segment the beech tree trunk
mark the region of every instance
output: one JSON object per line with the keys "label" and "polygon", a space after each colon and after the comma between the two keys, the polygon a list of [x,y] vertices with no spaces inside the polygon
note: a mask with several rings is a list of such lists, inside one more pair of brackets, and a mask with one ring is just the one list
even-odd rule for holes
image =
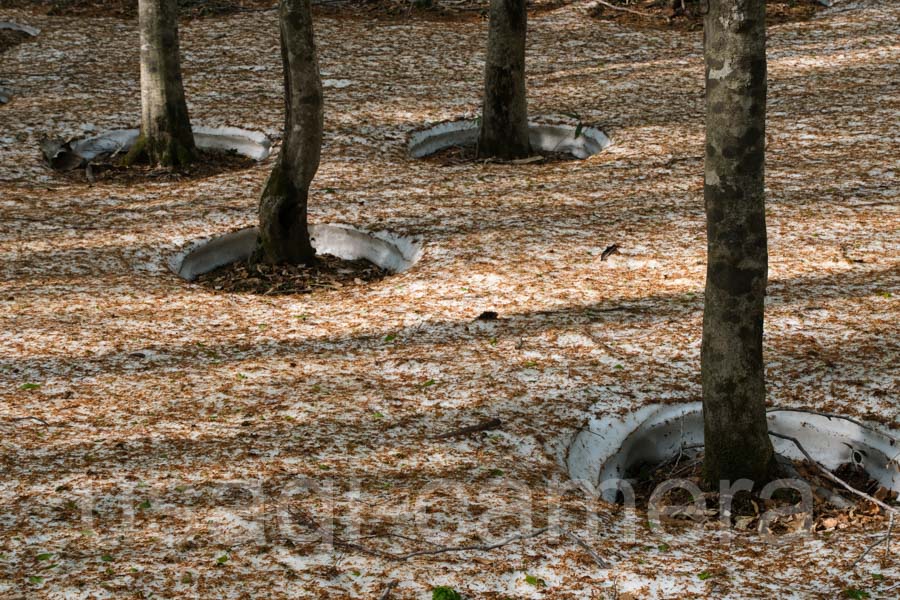
{"label": "beech tree trunk", "polygon": [[141,136],[130,154],[131,159],[144,152],[150,163],[168,166],[182,166],[195,160],[195,146],[184,94],[180,63],[177,17],[177,0],[139,0],[139,20],[141,51],[141,91],[142,111]]}
{"label": "beech tree trunk", "polygon": [[285,93],[285,120],[283,142],[278,160],[266,183],[259,205],[259,236],[252,262],[309,264],[315,261],[315,251],[309,239],[307,211],[309,189],[319,165],[323,131],[323,93],[316,52],[310,10],[310,0],[280,0],[280,24]]}
{"label": "beech tree trunk", "polygon": [[525,48],[527,24],[526,0],[491,0],[482,116],[478,144],[478,155],[482,157],[496,157],[506,159],[524,158],[531,154],[528,129],[525,71]]}
{"label": "beech tree trunk", "polygon": [[716,487],[721,480],[751,479],[757,486],[766,483],[774,474],[773,446],[767,432],[763,352],[762,348],[764,303],[767,281],[767,246],[764,181],[765,127],[767,81],[764,0],[711,0],[705,20],[706,99],[705,205],[707,222],[708,259],[701,359],[705,437],[705,480]]}

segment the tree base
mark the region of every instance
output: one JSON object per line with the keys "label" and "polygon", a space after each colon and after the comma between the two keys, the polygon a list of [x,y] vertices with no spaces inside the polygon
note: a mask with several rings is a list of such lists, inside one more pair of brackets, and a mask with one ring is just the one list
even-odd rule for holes
{"label": "tree base", "polygon": [[476,154],[479,159],[495,158],[503,160],[515,160],[531,157],[533,153],[528,134],[527,124],[524,128],[524,133],[520,132],[511,133],[506,135],[487,135],[482,126],[476,147]]}
{"label": "tree base", "polygon": [[121,161],[122,166],[130,166],[140,163],[145,163],[155,166],[160,166],[174,168],[185,167],[197,161],[196,149],[193,144],[189,146],[180,142],[176,138],[154,140],[145,135],[141,134]]}
{"label": "tree base", "polygon": [[[565,465],[571,479],[588,481],[598,486],[598,494],[608,502],[614,502],[618,493],[616,483],[645,466],[684,461],[700,452],[704,445],[704,433],[702,403],[696,402],[687,404],[648,405],[624,415],[604,414],[608,409],[605,404],[594,409],[602,411],[597,417],[592,410],[588,420],[566,444]],[[882,486],[892,491],[900,491],[900,473],[895,470],[897,433],[883,432],[851,418],[801,409],[773,408],[766,412],[767,428],[772,438],[775,454],[794,460],[803,460],[806,456],[787,438],[796,439],[819,464],[832,471],[849,462],[861,467]],[[762,487],[767,481],[754,482],[754,487]]]}
{"label": "tree base", "polygon": [[244,262],[235,262],[201,275],[195,280],[198,284],[216,292],[227,293],[246,293],[269,296],[279,295],[308,294],[338,290],[348,290],[389,277],[390,272],[364,259],[352,260],[345,260],[326,254],[317,256],[314,265],[270,265],[261,263],[251,264]]}
{"label": "tree base", "polygon": [[250,264],[288,264],[313,266],[316,261],[316,252],[311,243],[308,228],[307,211],[308,189],[298,189],[280,163],[273,168],[267,181],[259,203],[259,233],[255,249],[249,260]]}
{"label": "tree base", "polygon": [[[581,123],[575,125],[535,123],[528,126],[529,142],[532,153],[545,154],[568,154],[579,160],[588,158],[602,151],[612,142],[600,129]],[[441,123],[413,133],[410,138],[409,153],[413,158],[424,158],[444,150],[457,147],[471,148],[474,156],[480,132],[480,123],[475,120],[457,120]]]}

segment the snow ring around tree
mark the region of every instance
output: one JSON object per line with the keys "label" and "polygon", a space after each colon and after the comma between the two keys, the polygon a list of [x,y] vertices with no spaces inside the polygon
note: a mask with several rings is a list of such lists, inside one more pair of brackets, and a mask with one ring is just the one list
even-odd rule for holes
{"label": "snow ring around tree", "polygon": [[0,21],[0,29],[5,30],[19,31],[33,37],[37,36],[40,32],[40,30],[34,27],[13,22]]}
{"label": "snow ring around tree", "polygon": [[[39,29],[26,25],[13,22],[4,21],[0,21],[0,30],[7,30],[20,32],[30,37],[35,37],[40,33]],[[12,100],[13,96],[11,90],[3,86],[0,86],[0,105],[6,104]]]}
{"label": "snow ring around tree", "polygon": [[[534,150],[549,152],[566,152],[579,159],[585,159],[602,151],[611,144],[610,139],[601,130],[588,126],[555,125],[536,123],[529,123],[529,141]],[[412,158],[423,158],[444,149],[456,146],[475,146],[478,137],[479,127],[477,120],[460,120],[439,124],[424,130],[415,132],[411,135],[408,149]]]}
{"label": "snow ring around tree", "polygon": [[[381,268],[394,273],[406,271],[420,259],[423,251],[423,243],[420,237],[400,236],[387,231],[371,232],[340,224],[312,224],[309,228],[312,245],[319,254],[328,254],[344,260],[366,259]],[[193,243],[169,261],[170,269],[184,280],[193,281],[199,276],[223,266],[249,258],[255,248],[258,231],[256,227],[250,227],[220,236]]]}
{"label": "snow ring around tree", "polygon": [[[196,146],[202,150],[226,152],[231,151],[257,161],[263,160],[269,156],[271,148],[271,140],[263,133],[232,127],[208,127],[194,126],[193,131]],[[120,129],[110,131],[94,136],[70,142],[71,152],[81,157],[86,163],[102,155],[114,155],[126,153],[137,140],[140,134],[140,129]]]}
{"label": "snow ring around tree", "polygon": [[[703,430],[702,403],[650,405],[623,416],[601,416],[592,418],[575,436],[567,447],[564,462],[570,478],[589,482],[607,502],[615,502],[619,491],[613,482],[625,478],[630,470],[641,463],[658,464],[677,455],[683,448],[686,455],[696,454],[702,448],[704,436]],[[768,430],[797,439],[819,464],[831,470],[846,462],[862,466],[871,477],[890,490],[900,491],[900,438],[882,430],[839,415],[828,415],[787,408],[775,408],[767,411]],[[775,453],[796,461],[805,457],[792,441],[772,436]]]}

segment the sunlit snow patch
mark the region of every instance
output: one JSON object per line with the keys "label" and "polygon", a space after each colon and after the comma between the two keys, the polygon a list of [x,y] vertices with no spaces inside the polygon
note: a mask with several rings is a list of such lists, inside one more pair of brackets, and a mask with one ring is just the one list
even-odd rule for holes
{"label": "sunlit snow patch", "polygon": [[13,22],[0,21],[0,30],[9,30],[22,32],[32,37],[36,36],[40,33],[39,29],[26,25]]}
{"label": "sunlit snow patch", "polygon": [[[312,244],[318,254],[328,254],[346,260],[366,259],[379,267],[394,273],[405,271],[414,265],[422,255],[423,247],[422,238],[399,236],[387,231],[369,232],[346,225],[330,224],[312,224],[309,228]],[[203,274],[225,265],[249,258],[255,247],[258,229],[251,227],[192,244],[169,261],[170,269],[185,280],[192,281]]]}
{"label": "sunlit snow patch", "polygon": [[[603,482],[624,479],[630,470],[641,463],[657,464],[675,456],[685,447],[688,455],[700,451],[704,439],[701,403],[667,405],[650,405],[623,416],[604,416],[592,418],[570,443],[565,458],[566,467],[571,478],[588,481],[601,488],[601,495],[609,502],[616,501],[617,489],[612,485],[602,486]],[[769,431],[797,439],[813,458],[826,468],[833,469],[844,463],[854,463],[864,468],[871,477],[887,488],[900,491],[900,438],[843,416],[818,414],[792,409],[770,409],[767,414]],[[801,460],[805,457],[791,441],[772,437],[775,452],[790,459]]]}
{"label": "sunlit snow patch", "polygon": [[[529,125],[529,140],[533,149],[548,152],[566,152],[579,159],[584,159],[596,154],[610,145],[611,141],[602,131],[593,127],[585,126],[553,125],[533,123]],[[450,147],[459,146],[475,146],[478,136],[479,126],[476,120],[463,120],[443,123],[414,133],[410,137],[409,152],[413,158],[421,158]]]}

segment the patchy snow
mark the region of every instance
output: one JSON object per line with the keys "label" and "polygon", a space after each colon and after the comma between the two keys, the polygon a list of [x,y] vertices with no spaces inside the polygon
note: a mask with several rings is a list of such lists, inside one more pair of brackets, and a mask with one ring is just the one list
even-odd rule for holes
{"label": "patchy snow", "polygon": [[[726,543],[701,531],[654,532],[567,484],[558,451],[591,418],[634,411],[650,403],[699,400],[699,343],[704,275],[702,36],[698,33],[633,30],[585,18],[582,6],[567,6],[529,20],[529,108],[535,116],[576,112],[616,142],[585,161],[538,165],[462,165],[444,168],[408,158],[406,141],[413,130],[479,112],[485,23],[316,19],[321,61],[328,85],[323,160],[312,189],[311,218],[426,240],[416,267],[349,294],[333,291],[294,298],[217,294],[179,280],[164,264],[183,244],[254,224],[257,198],[274,158],[242,171],[187,182],[153,178],[136,186],[72,184],[42,166],[37,140],[132,127],[139,119],[138,52],[134,22],[44,17],[5,9],[0,19],[33,24],[42,34],[0,56],[13,101],[0,109],[4,140],[0,156],[0,596],[15,598],[101,598],[376,597],[395,579],[392,598],[427,598],[435,585],[450,585],[471,597],[590,598],[630,592],[635,597],[835,597],[852,585],[877,596],[900,581],[897,560],[882,566],[880,550],[848,570],[875,532],[852,530],[776,547],[744,534]],[[900,6],[888,0],[866,0],[770,30],[768,179],[771,279],[766,338],[770,402],[780,406],[805,406],[898,424],[900,225],[896,192]],[[182,30],[187,98],[196,122],[263,132],[277,140],[283,122],[278,32],[273,11],[186,22]],[[394,561],[382,555],[443,545],[484,543],[544,525],[551,516],[579,535],[612,567],[602,568],[572,540],[550,533],[487,552],[471,551]],[[434,437],[496,416],[503,427],[453,440]],[[332,514],[336,538],[376,552],[319,543],[312,520],[321,525]],[[605,262],[597,254],[614,242],[622,249]],[[487,309],[500,313],[496,322],[472,321]],[[545,580],[543,589],[526,582],[526,575]]]}

